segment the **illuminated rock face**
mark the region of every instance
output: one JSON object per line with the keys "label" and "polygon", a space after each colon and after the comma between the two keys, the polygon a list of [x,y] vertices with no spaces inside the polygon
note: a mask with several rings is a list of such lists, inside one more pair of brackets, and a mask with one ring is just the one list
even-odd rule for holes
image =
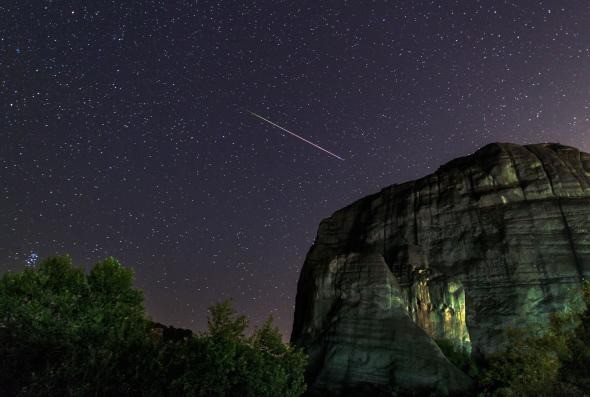
{"label": "illuminated rock face", "polygon": [[340,393],[362,386],[387,389],[388,385],[411,389],[421,388],[453,393],[469,388],[471,380],[446,360],[433,339],[448,339],[478,354],[486,354],[502,345],[505,327],[546,323],[549,313],[565,309],[579,289],[582,278],[590,275],[590,155],[569,147],[553,144],[528,145],[491,144],[470,156],[452,161],[425,178],[386,188],[339,211],[321,223],[316,240],[307,257],[299,280],[292,342],[305,348],[310,356],[308,380],[312,390],[324,395],[329,391]]}

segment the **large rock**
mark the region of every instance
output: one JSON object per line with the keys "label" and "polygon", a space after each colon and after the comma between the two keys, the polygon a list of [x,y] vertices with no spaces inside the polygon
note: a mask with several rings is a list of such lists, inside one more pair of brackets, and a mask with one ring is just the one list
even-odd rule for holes
{"label": "large rock", "polygon": [[582,278],[590,274],[590,155],[559,144],[518,145],[510,144],[490,144],[472,155],[449,162],[433,174],[418,180],[386,188],[339,211],[321,223],[316,240],[307,256],[298,285],[292,342],[305,348],[310,356],[308,378],[311,394],[356,394],[353,390],[387,390],[390,385],[404,389],[437,391],[441,394],[462,392],[470,387],[471,380],[447,360],[433,340],[447,339],[478,354],[486,354],[499,348],[505,340],[505,328],[546,324],[550,313],[563,310],[579,290]]}

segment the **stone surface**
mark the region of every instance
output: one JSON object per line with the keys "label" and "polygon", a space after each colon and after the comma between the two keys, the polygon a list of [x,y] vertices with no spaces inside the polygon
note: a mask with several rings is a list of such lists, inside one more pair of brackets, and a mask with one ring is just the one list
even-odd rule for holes
{"label": "stone surface", "polygon": [[471,380],[446,359],[433,340],[447,339],[478,354],[490,353],[502,345],[506,327],[546,324],[549,313],[562,310],[570,305],[583,277],[590,276],[590,155],[559,144],[518,145],[510,144],[490,144],[473,154],[450,162],[433,174],[418,180],[390,187],[354,203],[321,222],[316,240],[308,254],[300,276],[298,287],[292,342],[305,348],[310,356],[308,378],[311,394],[326,395],[331,392],[341,396],[357,388],[386,388],[391,384],[408,389],[438,390],[442,394],[460,392],[470,387]]}

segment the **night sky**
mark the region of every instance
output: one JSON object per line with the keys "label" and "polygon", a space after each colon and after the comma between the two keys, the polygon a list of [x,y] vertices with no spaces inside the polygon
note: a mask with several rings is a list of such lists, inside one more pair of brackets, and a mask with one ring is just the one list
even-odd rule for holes
{"label": "night sky", "polygon": [[[256,324],[272,313],[283,332],[289,336],[298,274],[321,219],[342,207],[385,186],[424,176],[453,158],[471,153],[488,142],[507,141],[516,143],[561,142],[590,152],[590,2],[586,0],[548,1],[207,1],[92,2],[3,0],[0,9],[0,272],[21,270],[38,257],[66,253],[85,268],[110,255],[136,270],[136,285],[145,291],[147,309],[154,320],[201,331],[206,323],[206,307],[227,297]],[[338,159],[248,113],[254,112],[345,159]]]}

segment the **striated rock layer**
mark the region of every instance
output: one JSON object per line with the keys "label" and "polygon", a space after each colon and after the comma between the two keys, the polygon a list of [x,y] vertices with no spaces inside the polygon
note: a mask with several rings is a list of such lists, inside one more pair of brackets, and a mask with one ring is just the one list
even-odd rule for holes
{"label": "striated rock layer", "polygon": [[472,155],[452,161],[433,174],[418,180],[386,188],[343,209],[321,222],[316,240],[308,254],[300,276],[298,287],[292,342],[305,348],[310,356],[308,380],[312,394],[355,394],[354,390],[386,390],[390,384],[403,389],[438,391],[442,394],[460,392],[470,387],[471,380],[447,360],[434,341],[438,339],[450,340],[475,354],[487,354],[503,344],[506,327],[546,324],[549,314],[566,308],[579,290],[581,280],[590,274],[590,154],[558,144],[516,145],[512,144],[490,144]]}

